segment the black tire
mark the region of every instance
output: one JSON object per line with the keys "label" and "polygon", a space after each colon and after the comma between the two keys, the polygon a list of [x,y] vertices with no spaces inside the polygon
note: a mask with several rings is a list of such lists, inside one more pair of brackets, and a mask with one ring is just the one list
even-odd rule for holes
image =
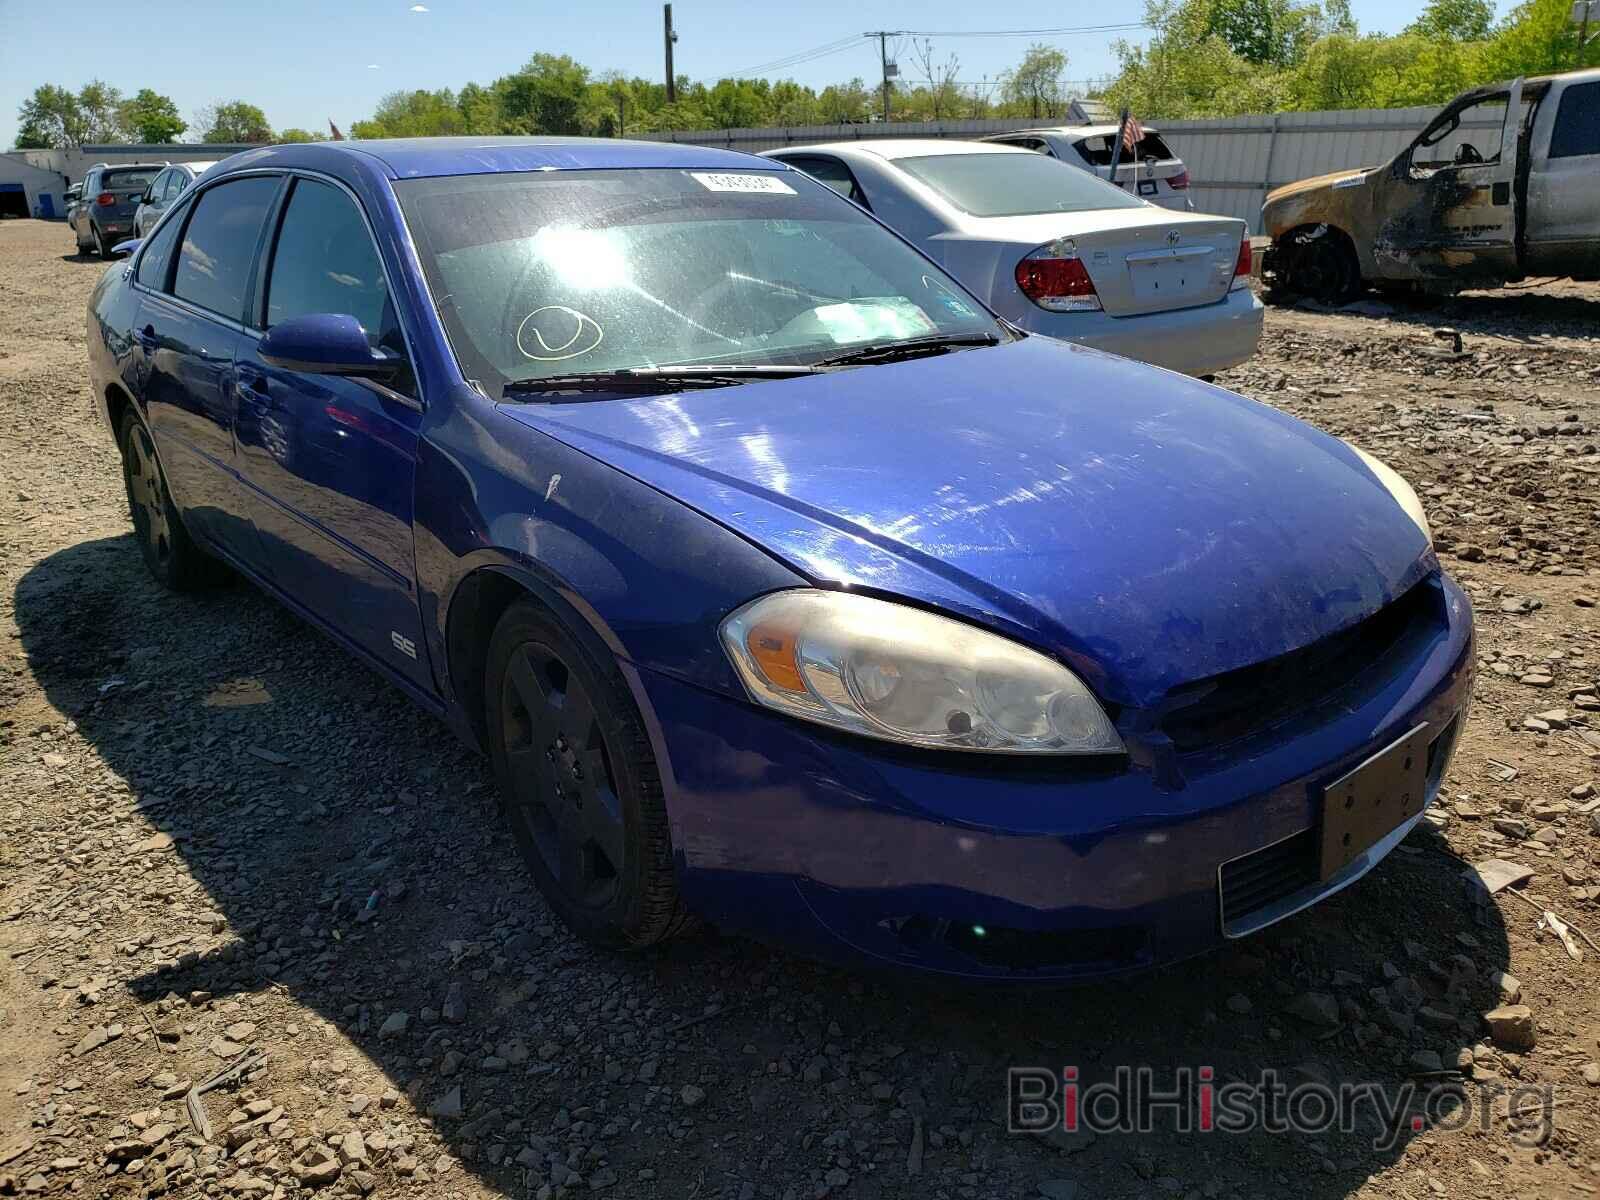
{"label": "black tire", "polygon": [[91,228],[94,252],[102,259],[109,260],[111,256],[110,251],[104,240],[104,236],[100,228],[91,223]]}
{"label": "black tire", "polygon": [[1346,303],[1356,298],[1363,289],[1359,260],[1347,240],[1336,231],[1329,229],[1319,235],[1292,233],[1280,239],[1275,251],[1277,267],[1277,285],[1288,292],[1332,304]]}
{"label": "black tire", "polygon": [[613,661],[572,634],[550,612],[530,599],[514,603],[497,623],[489,648],[484,685],[490,752],[505,811],[519,849],[539,889],[562,920],[581,938],[610,949],[640,949],[693,930],[697,923],[678,896],[671,843],[659,772],[635,705]]}
{"label": "black tire", "polygon": [[180,592],[197,590],[216,582],[223,573],[221,565],[193,543],[172,500],[149,434],[136,412],[130,407],[123,415],[119,437],[125,485],[136,536],[149,571],[164,588]]}

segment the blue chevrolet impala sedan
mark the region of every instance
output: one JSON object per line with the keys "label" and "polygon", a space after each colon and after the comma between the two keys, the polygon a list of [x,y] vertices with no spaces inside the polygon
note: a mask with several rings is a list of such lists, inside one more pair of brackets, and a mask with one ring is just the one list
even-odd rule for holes
{"label": "blue chevrolet impala sedan", "polygon": [[1057,980],[1102,976],[1175,960],[1255,931],[1342,889],[1375,866],[1424,815],[1464,721],[1473,663],[1470,605],[1439,565],[1417,496],[1377,459],[1279,412],[1201,382],[1012,328],[900,237],[824,186],[777,162],[690,146],[556,139],[450,139],[280,146],[238,154],[208,171],[98,285],[88,315],[93,398],[119,443],[136,537],[154,578],[175,590],[205,585],[224,563],[315,625],[490,755],[519,850],[550,905],[577,934],[611,947],[645,947],[706,921],[832,959],[978,978]]}

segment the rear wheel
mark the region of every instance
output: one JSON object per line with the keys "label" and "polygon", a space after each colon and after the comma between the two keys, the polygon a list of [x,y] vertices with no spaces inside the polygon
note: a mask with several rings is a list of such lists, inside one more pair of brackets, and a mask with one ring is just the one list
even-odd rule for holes
{"label": "rear wheel", "polygon": [[125,484],[133,526],[148,568],[159,583],[174,591],[195,590],[215,581],[221,571],[220,565],[201,550],[191,539],[172,501],[148,431],[131,407],[123,416],[120,436]]}
{"label": "rear wheel", "polygon": [[497,624],[487,658],[485,705],[491,754],[505,809],[518,847],[544,897],[573,931],[591,942],[615,948],[642,948],[687,931],[696,923],[678,898],[670,837],[658,769],[633,700],[613,663],[602,660],[546,610],[529,600],[513,604]]}
{"label": "rear wheel", "polygon": [[103,233],[98,226],[91,225],[94,251],[101,259],[110,259],[109,250],[105,242]]}

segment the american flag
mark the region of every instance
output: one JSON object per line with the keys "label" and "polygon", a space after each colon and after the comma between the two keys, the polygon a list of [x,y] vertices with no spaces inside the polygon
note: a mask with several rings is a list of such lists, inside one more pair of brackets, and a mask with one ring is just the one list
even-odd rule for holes
{"label": "american flag", "polygon": [[1137,118],[1129,114],[1124,124],[1122,139],[1124,149],[1131,154],[1135,153],[1136,148],[1145,136],[1144,131]]}

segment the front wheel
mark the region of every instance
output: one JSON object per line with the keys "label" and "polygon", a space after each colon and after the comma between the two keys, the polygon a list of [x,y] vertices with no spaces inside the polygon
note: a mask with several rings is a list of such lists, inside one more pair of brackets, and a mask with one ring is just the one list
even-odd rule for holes
{"label": "front wheel", "polygon": [[485,706],[491,755],[503,802],[517,846],[542,894],[565,923],[587,941],[613,948],[643,948],[687,931],[696,923],[679,900],[660,775],[638,712],[613,662],[603,661],[545,609],[528,600],[511,605],[495,628],[489,651],[485,682]]}
{"label": "front wheel", "polygon": [[193,591],[216,580],[220,566],[192,541],[172,500],[148,431],[131,407],[122,418],[120,437],[125,483],[134,530],[149,571],[162,586],[174,591]]}

